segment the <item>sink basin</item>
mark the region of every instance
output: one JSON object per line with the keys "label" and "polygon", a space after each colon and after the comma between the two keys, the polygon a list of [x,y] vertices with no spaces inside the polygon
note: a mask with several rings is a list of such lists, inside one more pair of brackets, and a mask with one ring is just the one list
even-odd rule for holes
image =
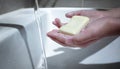
{"label": "sink basin", "polygon": [[[120,37],[118,36],[107,37],[100,40],[93,44],[92,44],[86,48],[82,49],[83,48],[76,48],[64,47],[56,43],[47,37],[46,34],[49,31],[56,28],[52,23],[52,22],[56,17],[61,19],[63,23],[64,22],[67,22],[69,19],[65,17],[65,13],[72,11],[79,10],[96,10],[92,8],[39,8],[40,14],[37,14],[41,17],[42,27],[43,28],[42,31],[43,39],[45,46],[46,55],[48,67],[48,69],[107,69],[105,68],[114,69],[119,69],[120,67],[120,54],[119,56],[120,48]],[[40,69],[42,52],[40,42],[38,36],[39,38],[39,32],[37,27],[39,27],[35,24],[35,20],[33,8],[24,8],[18,10],[1,15],[0,16],[0,54],[0,60],[1,60],[0,64],[0,69]]]}

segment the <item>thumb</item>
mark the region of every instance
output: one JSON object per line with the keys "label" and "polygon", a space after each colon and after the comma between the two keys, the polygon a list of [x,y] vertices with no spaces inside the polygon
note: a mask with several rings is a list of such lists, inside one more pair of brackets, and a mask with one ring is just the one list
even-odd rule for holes
{"label": "thumb", "polygon": [[70,18],[75,15],[87,16],[88,17],[94,16],[100,14],[100,12],[92,10],[77,10],[79,11],[74,11],[66,13],[66,17]]}

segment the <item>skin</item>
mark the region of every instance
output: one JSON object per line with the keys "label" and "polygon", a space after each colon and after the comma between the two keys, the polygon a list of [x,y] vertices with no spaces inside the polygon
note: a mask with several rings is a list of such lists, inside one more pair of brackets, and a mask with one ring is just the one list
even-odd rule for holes
{"label": "skin", "polygon": [[[120,8],[115,8],[117,9],[114,9],[106,11],[89,10],[84,10],[74,11],[67,13],[66,12],[66,17],[70,18],[75,15],[84,16],[86,16],[90,18],[89,24],[81,31],[80,32],[80,33],[73,36],[68,35],[61,33],[60,33],[58,29],[54,29],[51,31],[47,33],[47,36],[51,38],[54,41],[64,46],[75,47],[85,47],[94,42],[104,37],[116,35],[120,35]],[[59,28],[65,24],[67,23],[61,23],[60,19],[56,18],[53,22],[54,25]]]}

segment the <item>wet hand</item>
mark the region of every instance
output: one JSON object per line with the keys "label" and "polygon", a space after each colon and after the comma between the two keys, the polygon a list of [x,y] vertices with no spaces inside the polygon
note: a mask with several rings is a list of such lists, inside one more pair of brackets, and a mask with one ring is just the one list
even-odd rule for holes
{"label": "wet hand", "polygon": [[[118,34],[119,34],[118,31],[119,33],[120,29],[117,28],[120,27],[120,19],[116,17],[112,17],[112,16],[109,11],[99,11],[87,10],[83,10],[81,11],[74,11],[66,14],[66,17],[70,18],[75,15],[79,15],[80,17],[80,15],[89,17],[90,19],[89,24],[81,31],[80,32],[80,33],[73,36],[67,35],[59,32],[59,30],[55,29],[47,33],[48,37],[49,37],[56,42],[64,46],[79,47],[85,47],[94,42],[104,37],[113,35]],[[59,28],[63,25],[67,23],[61,23],[60,19],[56,18],[54,22],[53,20],[53,24]]]}

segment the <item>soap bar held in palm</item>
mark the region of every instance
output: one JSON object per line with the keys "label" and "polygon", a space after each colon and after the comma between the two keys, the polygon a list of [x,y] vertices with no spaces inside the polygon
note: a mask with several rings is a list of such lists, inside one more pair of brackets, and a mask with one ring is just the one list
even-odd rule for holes
{"label": "soap bar held in palm", "polygon": [[89,22],[89,18],[85,16],[73,16],[69,22],[67,23],[69,24],[64,25],[61,27],[60,27],[59,31],[62,33],[70,35],[74,35],[79,33],[88,23]]}

